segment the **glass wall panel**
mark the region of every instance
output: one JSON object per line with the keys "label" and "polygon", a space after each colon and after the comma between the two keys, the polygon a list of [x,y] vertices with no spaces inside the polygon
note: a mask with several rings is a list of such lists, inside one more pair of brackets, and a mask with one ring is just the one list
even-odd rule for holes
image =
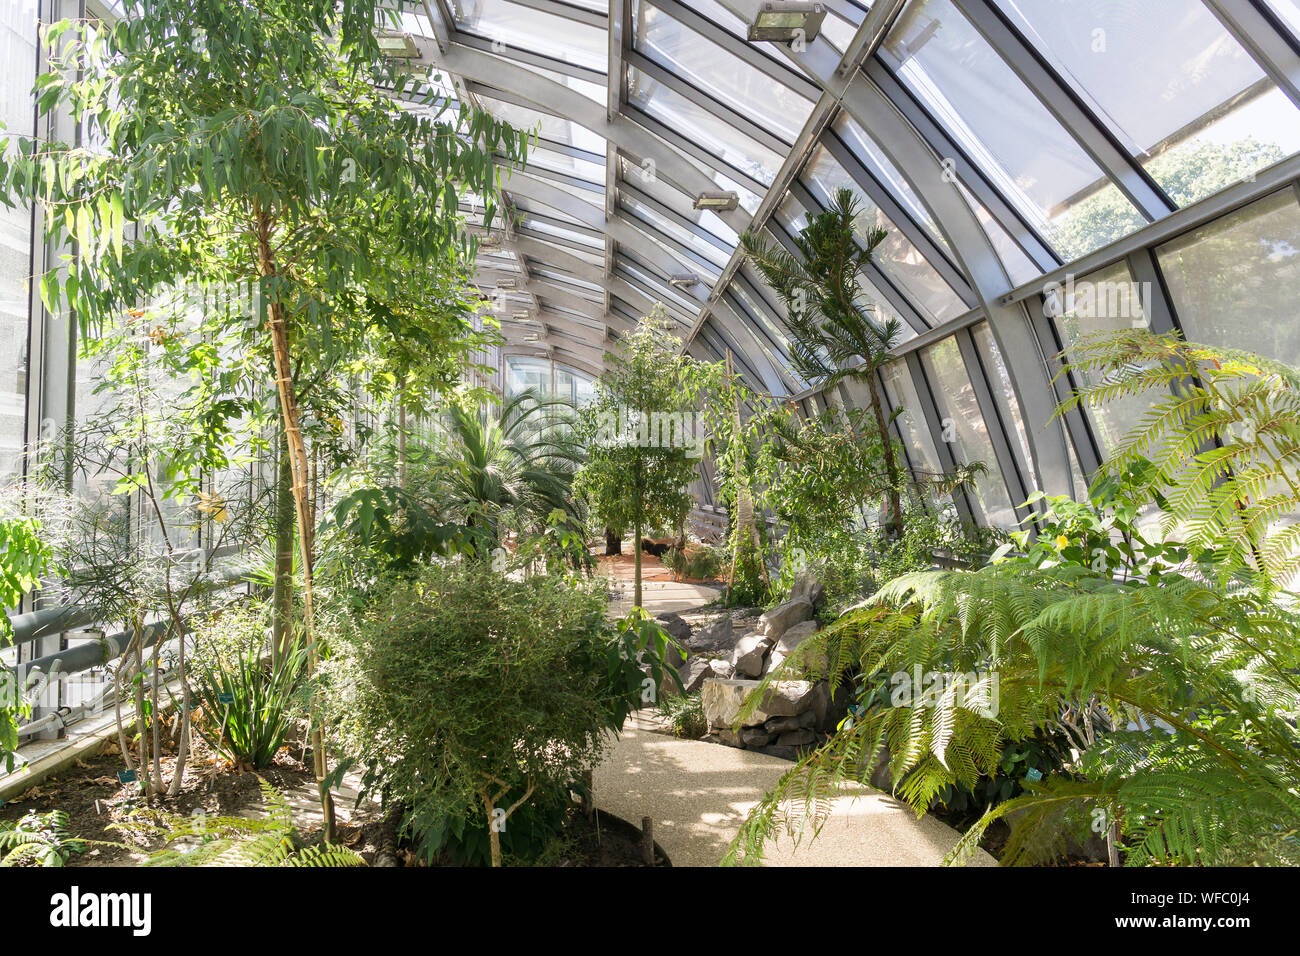
{"label": "glass wall panel", "polygon": [[1017,526],[1018,521],[1012,502],[1002,479],[992,443],[973,388],[955,339],[949,338],[923,351],[921,357],[931,384],[941,421],[943,440],[949,442],[955,462],[968,465],[978,461],[989,470],[975,480],[974,494],[989,525],[1006,528]]}
{"label": "glass wall panel", "polygon": [[1022,475],[1028,486],[1037,487],[1035,462],[1030,446],[1022,413],[1013,389],[1011,379],[988,323],[982,322],[971,330],[979,354],[995,400],[1004,421],[1011,422],[1014,439],[1018,442],[1021,453],[1021,461],[1028,464],[1028,471]]}
{"label": "glass wall panel", "polygon": [[1204,4],[1185,0],[1144,0],[1120,4],[1048,3],[1032,0],[998,0],[1004,10],[1126,148],[1179,205],[1186,205],[1294,152],[1300,145],[1300,111],[1267,80],[1265,73]]}
{"label": "glass wall panel", "polygon": [[628,99],[630,103],[720,159],[757,182],[770,186],[783,162],[783,157],[736,130],[725,121],[700,105],[670,89],[638,70],[628,68]]}
{"label": "glass wall panel", "polygon": [[[1074,348],[1085,337],[1134,328],[1144,328],[1148,325],[1143,301],[1152,291],[1139,288],[1125,263],[1116,264],[1061,285],[1059,315],[1054,320],[1067,360],[1077,358]],[[1087,410],[1103,457],[1109,456],[1123,436],[1140,422],[1157,397],[1121,397]],[[1079,384],[1093,384],[1093,378]]]}
{"label": "glass wall panel", "polygon": [[1291,188],[1267,197],[1159,247],[1155,252],[1182,328],[1189,340],[1253,351],[1294,366],[1300,366],[1300,326],[1295,307],[1300,298],[1300,207]]}
{"label": "glass wall panel", "polygon": [[[31,272],[31,210],[27,207],[9,208],[0,206],[0,478],[22,470],[22,452],[25,439],[26,401],[30,371],[28,362],[29,294],[26,280]],[[30,95],[36,69],[36,4],[31,0],[11,0],[0,12],[0,61],[6,65],[0,77],[0,120],[10,136],[32,135],[33,113]]]}
{"label": "glass wall panel", "polygon": [[898,19],[881,50],[883,59],[989,178],[1066,259],[1073,259],[1139,227],[1145,221],[1077,142],[1015,74],[1010,67],[949,0],[914,0]]}
{"label": "glass wall panel", "polygon": [[603,29],[505,0],[453,0],[453,12],[458,28],[490,40],[501,41],[512,47],[537,53],[550,58],[605,73],[608,65],[608,49],[607,32]]}
{"label": "glass wall panel", "polygon": [[[881,397],[886,399],[892,408],[898,410],[896,422],[908,452],[910,463],[913,469],[935,475],[942,473],[943,469],[921,409],[921,401],[905,362],[897,361],[886,366],[881,373],[885,384],[885,395]],[[865,386],[854,382],[850,387],[850,395],[860,408],[869,408],[869,397]]]}

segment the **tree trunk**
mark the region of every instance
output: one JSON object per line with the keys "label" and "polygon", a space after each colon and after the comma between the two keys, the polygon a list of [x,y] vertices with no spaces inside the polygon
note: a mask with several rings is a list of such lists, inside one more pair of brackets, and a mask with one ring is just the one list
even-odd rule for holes
{"label": "tree trunk", "polygon": [[886,472],[890,486],[887,496],[889,515],[886,525],[887,538],[895,539],[901,536],[903,519],[899,486],[899,474],[891,441],[875,374],[873,372],[868,378],[872,408],[882,446]]}
{"label": "tree trunk", "polygon": [[277,666],[284,660],[293,642],[292,620],[293,606],[293,555],[295,522],[291,471],[287,441],[282,434],[280,442],[280,453],[277,464],[277,492],[274,516],[275,533],[274,578],[272,601],[272,648],[273,662]]}
{"label": "tree trunk", "polygon": [[190,748],[190,695],[186,670],[186,639],[183,631],[179,636],[178,667],[181,684],[181,703],[180,734],[177,750],[177,757],[172,779],[168,789],[168,796],[177,796],[182,786]]}
{"label": "tree trunk", "polygon": [[494,818],[495,802],[486,790],[481,792],[481,798],[484,804],[487,823],[489,830],[489,837],[491,864],[494,868],[502,866],[502,855],[499,832]]}
{"label": "tree trunk", "polygon": [[635,554],[634,561],[635,565],[634,578],[634,606],[642,607],[643,594],[642,581],[642,552],[643,548],[642,535],[642,523],[639,516],[635,524],[635,531],[634,544]]}
{"label": "tree trunk", "polygon": [[605,529],[606,548],[605,555],[622,555],[622,541],[621,536],[616,536],[611,528],[607,527]]}
{"label": "tree trunk", "polygon": [[406,377],[404,372],[399,379],[398,430],[398,484],[403,491],[407,490],[408,484],[407,424],[407,408],[404,391]]}
{"label": "tree trunk", "polygon": [[[298,521],[299,554],[303,578],[304,629],[308,648],[307,674],[309,678],[317,672],[318,660],[314,620],[312,552],[314,545],[314,530],[308,484],[310,465],[301,429],[297,397],[293,384],[290,342],[283,306],[277,299],[269,304],[269,327],[275,364],[275,378],[289,455],[293,495]],[[332,797],[324,783],[327,772],[324,720],[320,702],[316,701],[315,728],[313,732],[313,757],[325,824],[325,840],[330,843],[334,840],[335,818]],[[271,279],[277,275],[270,244],[272,227],[269,216],[259,209],[257,213],[259,262],[261,276]]]}

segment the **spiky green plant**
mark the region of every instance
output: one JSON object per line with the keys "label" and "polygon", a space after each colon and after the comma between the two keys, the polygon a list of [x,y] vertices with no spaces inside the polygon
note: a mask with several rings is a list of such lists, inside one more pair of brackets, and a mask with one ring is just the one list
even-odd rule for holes
{"label": "spiky green plant", "polygon": [[269,663],[264,659],[262,642],[260,638],[247,643],[224,660],[199,660],[193,673],[196,695],[204,710],[204,719],[195,723],[195,727],[214,750],[242,769],[262,769],[269,767],[293,728],[296,710],[305,709],[304,678],[308,653],[305,647],[288,648],[277,662]]}
{"label": "spiky green plant", "polygon": [[293,824],[290,806],[284,796],[264,779],[258,780],[268,810],[265,817],[253,818],[195,815],[187,816],[149,807],[136,808],[122,823],[110,825],[115,829],[140,837],[165,840],[165,846],[150,854],[143,866],[325,867],[362,866],[366,864],[358,854],[344,847],[328,844],[304,847]]}
{"label": "spiky green plant", "polygon": [[88,841],[68,836],[69,816],[65,811],[56,810],[44,813],[29,812],[17,821],[0,822],[0,867],[12,867],[31,861],[46,867],[62,867],[73,853],[83,853],[88,845]]}
{"label": "spiky green plant", "polygon": [[[1092,485],[1088,504],[1036,495],[1047,506],[1032,540],[1025,532],[978,571],[914,573],[897,578],[798,649],[765,683],[800,676],[837,683],[850,671],[923,695],[868,708],[868,680],[853,715],[823,747],[794,766],[751,814],[729,851],[730,862],[753,862],[782,824],[797,837],[818,832],[843,784],[866,779],[885,747],[896,793],[922,814],[945,785],[969,786],[995,770],[1002,748],[1041,729],[1069,730],[1075,754],[1062,771],[1025,784],[1027,794],[990,808],[954,847],[947,862],[967,862],[990,823],[1004,817],[1012,826],[1002,863],[1036,862],[1060,854],[1070,833],[1107,834],[1129,864],[1300,863],[1300,646],[1297,595],[1282,591],[1272,573],[1285,568],[1292,527],[1282,521],[1275,472],[1291,461],[1290,429],[1274,417],[1287,404],[1294,373],[1249,356],[1125,333],[1095,354],[1143,356],[1128,365],[1107,366],[1113,395],[1148,379],[1198,394],[1194,403],[1161,403]],[[1190,528],[1180,539],[1144,531],[1138,517],[1153,500],[1177,510],[1167,527]],[[1223,476],[1216,486],[1202,481],[1206,468]],[[1242,420],[1256,422],[1253,431],[1231,427]],[[1225,460],[1241,468],[1223,473]]]}

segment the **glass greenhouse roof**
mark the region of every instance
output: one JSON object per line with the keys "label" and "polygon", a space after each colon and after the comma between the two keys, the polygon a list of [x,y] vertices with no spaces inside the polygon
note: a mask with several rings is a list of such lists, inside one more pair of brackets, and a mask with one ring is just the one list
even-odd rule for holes
{"label": "glass greenhouse roof", "polygon": [[[1054,419],[1053,356],[1099,325],[1084,320],[1065,325],[1048,314],[1046,290],[1075,276],[1127,277],[1148,304],[1152,287],[1171,300],[1148,316],[1152,328],[1220,328],[1226,344],[1240,341],[1230,323],[1200,318],[1233,291],[1209,290],[1195,270],[1218,249],[1249,249],[1290,274],[1299,204],[1285,188],[1300,162],[1300,7],[1292,0],[1141,0],[1115,5],[1081,0],[827,0],[821,30],[801,44],[748,41],[760,0],[432,0],[405,4],[405,21],[435,82],[538,137],[526,171],[502,168],[502,205],[510,217],[479,281],[487,295],[503,275],[547,330],[543,344],[552,361],[598,375],[602,356],[640,316],[662,303],[694,354],[732,360],[759,390],[796,402],[862,404],[851,388],[811,389],[791,365],[782,304],[737,250],[746,230],[789,248],[806,222],[844,186],[860,198],[859,238],[878,225],[888,232],[858,283],[859,294],[880,317],[898,320],[897,360],[880,382],[902,407],[895,425],[915,468],[935,470],[972,459],[994,464],[988,479],[952,502],[978,520],[1009,524],[1030,490],[1064,488],[1094,467],[1120,424],[1079,413],[1068,434]],[[536,323],[509,323],[508,346],[538,354]],[[1272,194],[1274,205],[1238,212],[1227,236],[1213,220]],[[702,193],[735,193],[735,208],[695,208]]]}

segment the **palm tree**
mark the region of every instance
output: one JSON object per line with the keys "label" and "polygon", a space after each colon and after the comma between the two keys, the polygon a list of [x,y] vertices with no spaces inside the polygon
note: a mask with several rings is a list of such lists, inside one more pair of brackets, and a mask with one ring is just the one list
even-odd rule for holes
{"label": "palm tree", "polygon": [[571,493],[572,478],[583,457],[581,446],[573,439],[571,403],[544,397],[532,389],[504,399],[495,415],[490,409],[454,406],[447,415],[445,437],[432,456],[443,505],[467,524],[485,533],[488,540],[498,545],[510,529],[544,526],[555,510],[564,512],[572,529],[582,528],[582,517]]}
{"label": "palm tree", "polygon": [[896,316],[881,317],[859,291],[857,281],[860,273],[871,263],[874,251],[887,236],[885,228],[868,228],[860,244],[854,229],[861,205],[850,189],[839,189],[830,208],[816,215],[808,214],[806,228],[794,240],[799,255],[792,254],[748,232],[741,236],[741,246],[786,307],[791,357],[795,370],[813,385],[830,386],[846,379],[866,384],[883,454],[887,479],[888,535],[895,537],[902,531],[900,473],[888,429],[893,413],[886,412],[878,384],[878,372],[885,364],[903,329]]}

